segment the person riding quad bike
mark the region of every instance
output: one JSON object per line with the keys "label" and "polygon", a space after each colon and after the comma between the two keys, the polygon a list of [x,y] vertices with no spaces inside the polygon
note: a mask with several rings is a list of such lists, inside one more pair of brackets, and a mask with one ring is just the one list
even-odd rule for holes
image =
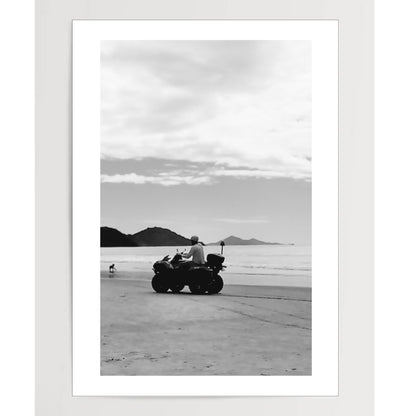
{"label": "person riding quad bike", "polygon": [[183,258],[187,259],[192,257],[191,261],[186,262],[186,266],[189,270],[192,267],[197,267],[205,264],[204,252],[202,244],[199,241],[199,237],[194,235],[190,239],[192,247],[191,248],[188,253],[181,253],[182,257]]}
{"label": "person riding quad bike", "polygon": [[[223,280],[219,274],[220,271],[224,269],[223,263],[225,259],[221,254],[208,254],[206,263],[204,260],[204,254],[203,247],[197,236],[191,236],[191,242],[192,246],[188,253],[177,253],[171,260],[169,255],[154,263],[153,268],[155,275],[152,280],[152,286],[155,291],[159,293],[164,293],[170,290],[175,293],[179,293],[185,286],[189,286],[190,291],[195,294],[202,294],[206,293],[211,294],[219,293],[223,287]],[[192,257],[192,260],[184,260]]]}

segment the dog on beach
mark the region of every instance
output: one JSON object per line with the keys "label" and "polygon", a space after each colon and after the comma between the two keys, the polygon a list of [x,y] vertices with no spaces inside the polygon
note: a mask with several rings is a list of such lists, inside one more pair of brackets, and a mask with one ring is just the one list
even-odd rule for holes
{"label": "dog on beach", "polygon": [[109,271],[110,273],[114,273],[117,269],[115,268],[115,264],[111,264],[109,267]]}

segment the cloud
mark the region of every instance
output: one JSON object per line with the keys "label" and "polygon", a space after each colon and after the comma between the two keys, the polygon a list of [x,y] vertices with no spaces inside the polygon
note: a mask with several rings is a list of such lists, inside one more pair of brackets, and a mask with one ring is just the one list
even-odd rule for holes
{"label": "cloud", "polygon": [[101,175],[101,182],[106,183],[120,183],[143,184],[155,184],[163,186],[191,185],[202,185],[211,183],[211,177],[201,176],[169,176],[165,175],[155,176],[148,176],[140,175],[133,173],[128,174]]}
{"label": "cloud", "polygon": [[249,178],[266,179],[271,179],[287,177],[291,177],[294,179],[309,179],[309,173],[306,168],[302,169],[302,168],[299,164],[298,169],[294,169],[292,168],[291,172],[288,167],[273,170],[261,169],[228,169],[224,168],[216,170],[210,170],[207,172],[210,176],[219,177]]}
{"label": "cloud", "polygon": [[[193,185],[212,185],[224,178],[246,179],[244,178],[265,179],[269,180],[272,179],[290,177],[300,180],[308,180],[309,174],[307,167],[301,167],[305,159],[293,160],[292,162],[293,166],[283,166],[279,168],[271,169],[259,169],[252,167],[231,166],[226,164],[210,163],[206,162],[202,163],[179,160],[170,162],[166,160],[158,159],[146,158],[142,160],[128,160],[124,161],[114,160],[103,160],[101,170],[102,171],[101,182],[106,183],[154,184],[164,186]],[[293,169],[294,165],[298,169]],[[292,168],[291,172],[287,171]]]}
{"label": "cloud", "polygon": [[[197,164],[214,163],[223,167],[218,170],[212,170],[205,173],[214,178],[201,183],[212,183],[216,177],[233,176],[242,178],[252,176],[263,178],[286,177],[309,180],[311,175],[311,50],[309,41],[104,41],[102,45],[102,62],[101,155],[104,160],[115,159],[123,160],[156,158],[174,161],[186,160]],[[134,183],[158,183],[158,176],[149,177],[146,181],[137,174]],[[190,185],[202,178],[192,175],[187,179]],[[238,174],[236,167],[242,168]]]}
{"label": "cloud", "polygon": [[[182,170],[178,170],[170,168],[166,171],[157,173],[156,175],[131,173],[101,174],[101,183],[119,183],[142,184],[153,184],[165,186],[190,185],[211,185],[218,182],[219,178],[235,178],[242,179],[246,178],[267,179],[275,179],[289,176],[283,171],[278,171],[254,169],[230,169],[225,167],[213,168],[194,165],[195,167],[191,169]],[[296,179],[307,179],[308,174],[300,172],[293,172],[291,176]]]}
{"label": "cloud", "polygon": [[216,218],[218,219],[214,219],[214,221],[219,222],[237,224],[260,224],[269,223],[269,220],[265,219],[245,219],[225,218]]}

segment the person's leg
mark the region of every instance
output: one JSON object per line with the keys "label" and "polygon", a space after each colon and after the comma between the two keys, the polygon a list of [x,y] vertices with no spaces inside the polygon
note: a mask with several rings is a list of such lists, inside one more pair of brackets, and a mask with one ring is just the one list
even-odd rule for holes
{"label": "person's leg", "polygon": [[181,264],[182,271],[183,270],[187,272],[193,267],[197,264],[192,261],[187,261]]}

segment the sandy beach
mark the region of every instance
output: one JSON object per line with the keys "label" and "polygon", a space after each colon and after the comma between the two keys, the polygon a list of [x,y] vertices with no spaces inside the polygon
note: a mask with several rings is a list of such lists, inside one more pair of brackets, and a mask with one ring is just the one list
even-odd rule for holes
{"label": "sandy beach", "polygon": [[217,295],[191,295],[186,288],[179,294],[156,294],[149,285],[153,274],[144,272],[133,272],[118,272],[112,275],[107,272],[101,272],[101,375],[311,375],[311,289],[298,287],[227,285],[226,278],[223,291]]}

